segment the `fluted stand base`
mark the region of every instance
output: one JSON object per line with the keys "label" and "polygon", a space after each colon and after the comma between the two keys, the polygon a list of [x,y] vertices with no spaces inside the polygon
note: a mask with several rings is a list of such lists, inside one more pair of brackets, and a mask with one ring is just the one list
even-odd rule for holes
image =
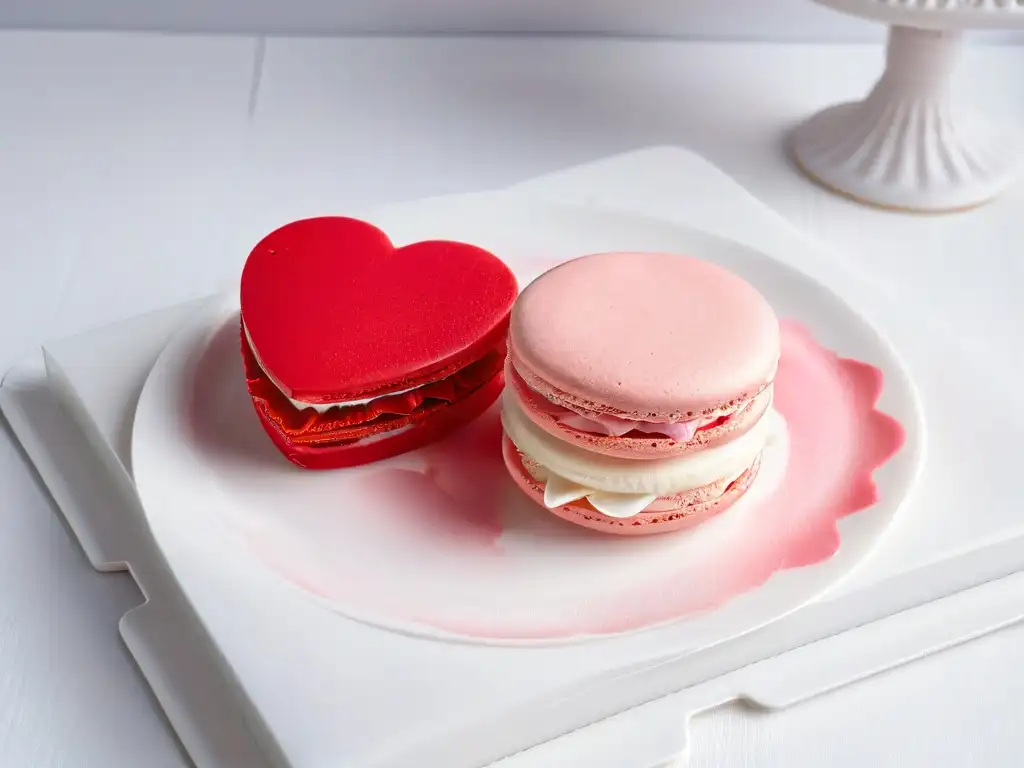
{"label": "fluted stand base", "polygon": [[951,211],[972,207],[993,198],[1011,183],[1019,164],[1020,144],[1015,134],[952,102],[948,85],[962,45],[961,33],[892,26],[889,36],[886,71],[864,101],[836,105],[813,116],[795,130],[791,138],[794,158],[801,170],[824,187],[862,202],[889,208],[927,212]]}

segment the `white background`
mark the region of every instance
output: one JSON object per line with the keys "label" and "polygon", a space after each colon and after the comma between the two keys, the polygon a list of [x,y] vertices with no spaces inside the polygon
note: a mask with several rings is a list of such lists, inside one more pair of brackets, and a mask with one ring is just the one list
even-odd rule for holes
{"label": "white background", "polygon": [[[808,0],[174,0],[5,0],[0,5],[0,26],[66,29],[117,29],[270,34],[413,33],[567,33],[672,36],[690,39],[738,39],[786,41],[859,41],[880,39],[884,32],[875,24],[839,15]],[[991,40],[1021,40],[1021,35],[997,33],[984,36]]]}
{"label": "white background", "polygon": [[[975,307],[963,332],[985,341],[985,326],[1018,318],[1019,286],[1024,280],[1024,184],[979,211],[952,217],[909,218],[858,207],[813,188],[788,168],[779,140],[794,122],[828,103],[861,95],[878,72],[882,50],[876,45],[794,45],[566,40],[327,40],[2,33],[0,43],[0,371],[49,338],[230,286],[250,245],[267,230],[291,218],[425,195],[495,187],[611,153],[657,143],[681,143],[705,155],[806,231],[881,282],[926,280],[938,308],[955,301]],[[0,762],[5,768],[180,767],[184,761],[117,636],[116,621],[140,597],[125,576],[92,573],[17,446],[0,432]],[[773,716],[735,708],[707,714],[692,725],[695,766],[983,766],[997,768],[1024,765],[1019,703],[1024,694],[1024,630],[1016,628]],[[978,47],[968,51],[958,83],[976,104],[1024,125],[1024,89],[1008,74],[1024,72],[1024,50]],[[801,18],[824,18],[804,3],[749,1],[746,9],[789,8]],[[49,12],[56,2],[8,2],[2,12]],[[721,25],[725,1],[687,5]],[[1021,350],[993,350],[1021,370]],[[634,4],[590,3],[610,14]],[[180,9],[230,7],[193,1]],[[972,270],[980,253],[991,267]]]}

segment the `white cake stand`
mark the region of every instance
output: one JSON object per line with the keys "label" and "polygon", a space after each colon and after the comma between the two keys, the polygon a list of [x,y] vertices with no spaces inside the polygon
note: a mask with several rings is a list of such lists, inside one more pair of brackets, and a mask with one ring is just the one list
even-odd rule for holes
{"label": "white cake stand", "polygon": [[821,4],[855,15],[890,24],[885,72],[865,100],[832,106],[811,117],[793,132],[791,146],[795,161],[805,174],[828,189],[866,203],[901,210],[939,212],[969,208],[989,200],[1011,183],[1019,163],[1021,143],[1014,131],[989,121],[950,99],[950,79],[957,62],[964,29],[1024,27],[1024,0],[815,0]]}

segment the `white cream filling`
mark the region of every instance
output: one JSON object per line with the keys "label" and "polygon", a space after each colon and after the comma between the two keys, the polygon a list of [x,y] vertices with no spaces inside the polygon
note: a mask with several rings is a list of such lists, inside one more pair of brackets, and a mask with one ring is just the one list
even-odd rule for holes
{"label": "white cream filling", "polygon": [[407,393],[419,388],[419,385],[408,388],[389,392],[384,394],[362,399],[325,403],[313,403],[302,401],[286,396],[293,406],[300,410],[307,408],[312,408],[322,414],[334,408],[342,408],[351,406],[364,405],[377,400],[394,395]]}
{"label": "white cream filling", "polygon": [[637,514],[659,497],[680,493],[725,479],[734,480],[749,468],[768,440],[778,416],[770,407],[756,425],[743,435],[723,445],[680,456],[641,461],[600,455],[565,442],[548,434],[530,421],[514,398],[506,390],[502,403],[502,421],[505,432],[520,451],[546,470],[545,505],[550,508],[585,498],[599,511],[612,517],[630,517]]}
{"label": "white cream filling", "polygon": [[[550,509],[574,502],[585,498],[598,511],[610,517],[619,518],[630,518],[640,513],[661,497],[656,494],[627,494],[606,492],[579,485],[550,472],[540,472],[543,476],[544,488],[544,505]],[[734,476],[723,478],[727,486],[748,470],[744,468]]]}
{"label": "white cream filling", "polygon": [[340,408],[363,405],[389,396],[407,393],[418,389],[420,385],[416,385],[405,389],[397,390],[367,398],[324,403],[314,403],[295,399],[289,396],[277,380],[268,372],[251,340],[248,330],[243,321],[242,326],[250,349],[258,365],[267,377],[281,393],[296,409],[301,410],[311,408],[322,414],[334,408]]}
{"label": "white cream filling", "polygon": [[624,494],[601,492],[578,485],[549,472],[544,489],[543,503],[549,510],[585,498],[598,511],[610,517],[627,518],[637,515],[659,498],[656,494]]}

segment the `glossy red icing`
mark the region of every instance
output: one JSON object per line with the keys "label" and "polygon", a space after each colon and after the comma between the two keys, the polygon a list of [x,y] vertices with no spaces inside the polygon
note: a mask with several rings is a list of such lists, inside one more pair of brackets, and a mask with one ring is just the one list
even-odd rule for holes
{"label": "glossy red icing", "polygon": [[[508,315],[518,289],[513,274],[494,255],[473,246],[449,242],[424,242],[396,249],[376,227],[353,219],[334,217],[299,221],[275,231],[254,248],[243,271],[241,291],[242,317],[241,345],[249,391],[261,423],[277,447],[291,461],[308,469],[351,466],[390,457],[440,439],[485,410],[500,392]],[[293,405],[288,398],[318,403],[375,398],[372,402],[331,409],[323,413]]]}
{"label": "glossy red icing", "polygon": [[295,221],[267,235],[250,253],[241,278],[241,307],[243,322],[262,367],[287,395],[297,400],[322,403],[358,399],[442,378],[479,358],[503,340],[518,285],[509,268],[491,253],[469,244],[430,240],[395,249],[385,234],[368,223],[340,216]]}

